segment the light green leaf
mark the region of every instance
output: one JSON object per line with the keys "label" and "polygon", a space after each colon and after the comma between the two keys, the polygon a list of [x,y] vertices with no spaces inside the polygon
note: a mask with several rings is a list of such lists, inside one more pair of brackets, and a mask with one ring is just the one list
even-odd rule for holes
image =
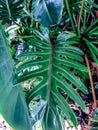
{"label": "light green leaf", "polygon": [[12,127],[17,130],[31,130],[31,125],[28,111],[24,96],[22,89],[20,85],[14,85],[15,74],[12,60],[10,55],[9,50],[3,30],[0,24],[0,112],[5,119],[9,124]]}

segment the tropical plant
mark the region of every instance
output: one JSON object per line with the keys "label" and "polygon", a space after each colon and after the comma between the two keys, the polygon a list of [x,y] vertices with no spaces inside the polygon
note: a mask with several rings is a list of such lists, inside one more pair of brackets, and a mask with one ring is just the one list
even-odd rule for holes
{"label": "tropical plant", "polygon": [[2,22],[3,24],[7,23],[11,23],[16,20],[16,19],[20,17],[20,14],[23,7],[23,1],[25,0],[0,0],[0,21],[2,18]]}
{"label": "tropical plant", "polygon": [[[11,126],[17,130],[23,129],[27,130],[31,129],[30,121],[34,125],[40,119],[42,123],[43,130],[50,130],[48,129],[57,130],[62,130],[62,123],[61,118],[65,116],[67,120],[71,120],[76,127],[77,121],[75,115],[72,110],[68,104],[68,98],[72,99],[81,109],[85,110],[85,105],[78,93],[79,90],[86,94],[88,93],[86,87],[74,73],[77,70],[84,72],[89,72],[90,79],[92,80],[90,70],[88,54],[90,54],[91,59],[98,63],[98,50],[96,46],[98,40],[97,33],[98,35],[98,30],[97,26],[98,22],[95,18],[91,20],[91,26],[89,23],[89,18],[93,13],[90,7],[91,3],[93,8],[97,8],[96,3],[92,3],[92,0],[85,1],[83,0],[72,1],[64,0],[43,1],[39,0],[23,0],[25,1],[17,0],[15,2],[12,0],[8,0],[4,1],[0,0],[0,11],[1,19],[3,24],[11,22],[15,24],[15,23],[21,28],[17,32],[18,36],[15,37],[24,41],[27,48],[19,55],[15,58],[14,65],[9,53],[9,51],[4,33],[1,27],[1,36],[0,46],[4,48],[3,53],[1,50],[1,65],[2,72],[0,71],[1,78],[0,81],[0,86],[2,86],[0,90],[1,98],[5,99],[0,102],[0,111],[1,113]],[[23,93],[19,84],[22,82],[29,80],[33,81],[35,78],[40,80],[30,90],[26,91],[26,102],[25,102]],[[28,105],[28,109],[31,102],[37,102],[32,112],[31,110],[29,115],[28,113],[26,103]],[[96,108],[96,98],[94,92],[94,87],[92,86],[94,102]],[[11,62],[4,62],[6,56]],[[85,58],[88,69],[83,64]],[[24,113],[17,114],[20,110],[21,112],[23,108]],[[17,18],[21,18],[19,23],[16,22]],[[5,104],[7,99],[9,103],[9,106]],[[6,80],[9,74],[12,77]],[[22,11],[22,17],[19,17]],[[4,90],[6,86],[6,94]],[[23,8],[23,2],[25,3]],[[10,69],[4,69],[5,67]],[[14,96],[16,98],[11,98]],[[40,24],[38,27],[38,23]],[[18,121],[22,121],[19,123]],[[67,26],[66,28],[65,23]]]}
{"label": "tropical plant", "polygon": [[[55,42],[51,42],[49,38],[48,30],[46,29],[41,33],[37,31],[36,30],[35,35],[36,33],[38,38],[28,40],[27,43],[28,45],[32,46],[33,50],[29,52],[24,52],[17,57],[20,62],[16,70],[19,76],[21,73],[21,76],[18,77],[19,81],[19,82],[27,80],[27,79],[36,78],[40,77],[41,79],[40,83],[33,88],[27,95],[27,102],[28,104],[34,99],[38,98],[42,100],[42,104],[43,102],[45,103],[41,106],[43,107],[38,110],[39,104],[41,104],[41,102],[38,103],[38,107],[36,106],[37,113],[33,115],[32,119],[35,124],[35,119],[39,120],[42,118],[43,125],[43,129],[45,129],[45,130],[50,128],[55,130],[56,129],[62,129],[62,127],[60,124],[60,116],[59,111],[64,113],[67,118],[70,119],[76,126],[77,122],[76,119],[72,111],[63,97],[60,92],[62,91],[64,92],[77,103],[77,105],[81,107],[83,109],[85,109],[85,106],[78,93],[73,89],[72,85],[73,85],[83,92],[87,94],[87,90],[86,88],[83,84],[70,70],[70,68],[78,69],[83,71],[87,71],[86,67],[84,66],[80,63],[77,61],[83,61],[82,54],[83,56],[83,52],[79,49],[73,46],[72,44],[75,44],[73,40],[70,39],[76,35],[72,34],[67,34],[63,32],[63,33],[59,34],[56,41]],[[21,72],[27,68],[31,69],[32,70],[22,75]],[[31,68],[37,67],[37,68],[33,70]],[[53,122],[52,118],[56,120]],[[42,116],[42,111],[43,113],[43,119]],[[22,62],[21,61],[25,60],[26,61]],[[51,117],[50,115],[51,112]]]}
{"label": "tropical plant", "polygon": [[[62,129],[62,127],[59,113],[63,112],[65,116],[69,119],[76,125],[77,123],[76,119],[74,114],[61,94],[60,91],[61,90],[68,94],[68,96],[74,100],[82,109],[85,109],[85,106],[82,100],[77,92],[73,89],[72,84],[77,87],[82,91],[87,94],[87,90],[80,80],[70,71],[70,67],[73,68],[85,71],[87,71],[87,69],[81,64],[76,61],[83,61],[83,58],[80,56],[84,54],[83,53],[80,49],[77,48],[72,46],[71,44],[75,44],[73,40],[69,41],[66,40],[68,40],[75,36],[74,34],[70,34],[62,33],[58,36],[57,40],[55,43],[51,43],[48,36],[49,36],[47,32],[49,30],[43,30],[45,31],[45,35],[41,34],[39,31],[35,31],[35,34],[37,34],[37,39],[35,36],[35,39],[31,39],[26,43],[31,46],[35,48],[30,52],[24,52],[17,57],[20,62],[21,63],[18,63],[16,67],[17,67],[15,71],[16,73],[14,75],[10,70],[10,74],[13,74],[14,80],[11,76],[12,79],[8,80],[8,82],[11,82],[11,85],[9,83],[9,88],[11,87],[13,91],[14,87],[11,86],[14,85],[17,88],[15,84],[17,84],[24,81],[33,78],[37,77],[36,78],[40,77],[41,79],[40,83],[31,90],[27,95],[27,101],[28,105],[33,99],[40,97],[40,101],[35,108],[34,113],[33,111],[32,123],[42,118],[43,125],[43,129],[50,129],[48,128],[57,129]],[[1,112],[2,114],[5,118],[14,128],[19,129],[18,127],[13,125],[14,120],[11,119],[9,120],[10,112],[8,118],[7,116],[6,118],[5,112],[8,107],[1,105]],[[31,69],[29,72],[22,74],[22,70],[26,69],[27,68]],[[5,102],[3,100],[3,103],[5,103],[7,98],[8,101],[8,95],[2,95],[3,93],[2,91],[1,95],[1,97],[5,96]],[[13,103],[17,102],[17,98],[12,98],[10,99],[14,99]],[[2,90],[5,94],[5,92],[3,89],[7,86],[3,86],[2,84]],[[11,111],[8,111],[15,114],[15,109],[13,112],[10,108]],[[14,115],[18,120],[20,116]],[[37,65],[37,69],[32,69]],[[55,122],[53,123],[52,119],[55,119]],[[6,64],[8,69],[9,69],[8,64]],[[3,84],[2,78],[0,81]],[[22,106],[18,104],[19,105],[21,110]],[[2,58],[3,61],[0,63],[3,63],[4,59]],[[12,104],[12,100],[8,102],[10,103],[11,102]],[[61,53],[61,47],[63,51]],[[21,94],[21,98],[24,98]],[[25,129],[29,129],[26,126]],[[38,110],[39,106],[40,104],[40,110],[39,108]],[[51,116],[49,115],[51,112]],[[50,122],[51,120],[51,124],[50,126]],[[7,74],[9,74],[8,71]],[[17,108],[17,104],[16,107],[14,107]]]}

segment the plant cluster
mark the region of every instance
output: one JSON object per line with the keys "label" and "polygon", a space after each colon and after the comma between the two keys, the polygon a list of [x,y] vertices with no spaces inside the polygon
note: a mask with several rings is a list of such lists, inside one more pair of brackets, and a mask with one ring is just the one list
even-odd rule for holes
{"label": "plant cluster", "polygon": [[[79,94],[80,91],[85,94],[88,94],[88,90],[83,81],[83,76],[88,74],[90,78],[94,103],[94,109],[97,109],[97,104],[93,82],[90,66],[90,63],[94,62],[98,64],[98,23],[98,14],[97,10],[98,6],[98,3],[91,0],[50,0],[0,0],[0,18],[1,22],[0,27],[0,112],[7,121],[14,129],[19,130],[31,130],[35,123],[40,120],[42,125],[43,130],[62,130],[63,128],[62,121],[65,117],[72,122],[75,127],[78,123],[75,115],[70,105],[69,100],[70,100],[79,107],[83,110],[87,107]],[[22,87],[23,82],[28,83],[26,88]],[[7,34],[5,36],[4,29]],[[1,23],[4,28],[2,28]]]}

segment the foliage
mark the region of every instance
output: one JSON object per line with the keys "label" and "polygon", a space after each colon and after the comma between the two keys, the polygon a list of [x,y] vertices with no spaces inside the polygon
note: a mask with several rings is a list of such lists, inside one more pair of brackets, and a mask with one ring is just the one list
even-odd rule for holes
{"label": "foliage", "polygon": [[[50,1],[42,0],[32,0],[26,1],[16,0],[15,2],[12,0],[8,0],[4,1],[0,0],[0,12],[1,16],[2,22],[4,24],[7,22],[12,21],[18,25],[20,29],[18,29],[16,38],[20,39],[25,42],[26,49],[19,55],[14,59],[15,67],[11,61],[8,65],[4,61],[5,57],[9,57],[9,55],[1,51],[2,56],[0,66],[2,67],[2,71],[0,74],[4,77],[0,82],[0,86],[2,85],[0,91],[2,99],[4,96],[4,101],[1,102],[0,111],[7,121],[16,129],[20,129],[21,122],[17,125],[17,121],[20,117],[23,124],[21,129],[25,129],[27,130],[31,129],[29,118],[30,117],[33,126],[38,120],[42,120],[42,124],[43,130],[47,130],[51,129],[56,130],[62,130],[62,121],[61,123],[62,114],[68,119],[72,121],[75,126],[77,125],[77,121],[75,115],[72,110],[68,104],[66,97],[71,98],[81,109],[85,110],[85,105],[83,101],[76,90],[80,90],[87,95],[87,89],[85,86],[75,74],[77,71],[81,71],[83,73],[87,73],[87,69],[84,62],[84,54],[90,55],[89,59],[93,60],[98,64],[98,51],[97,47],[98,37],[98,26],[97,28],[98,20],[94,17],[90,22],[89,18],[91,14],[92,17],[93,11],[88,7],[92,4],[93,9],[97,7],[96,3],[92,3],[92,0],[85,1],[81,0],[68,0],[54,0]],[[30,90],[26,91],[26,102],[25,104],[24,97],[21,91],[20,85],[16,86],[22,82],[29,80],[33,81],[35,79],[40,79]],[[14,110],[10,107],[18,100],[19,109],[23,109],[25,114],[21,113],[17,116],[16,114],[17,119],[13,120],[14,116],[12,115],[18,113],[18,111],[15,112],[17,105]],[[27,102],[28,107],[31,102],[38,102],[33,109],[29,117],[26,105]],[[9,106],[7,110],[5,102],[10,92]],[[6,43],[4,34],[1,31],[1,37],[3,40],[0,44],[1,47],[2,42]],[[5,115],[6,111],[11,112],[12,118],[9,114]],[[20,18],[20,13],[24,10],[22,18]],[[5,64],[9,70],[4,70]],[[20,21],[18,24],[16,21],[18,17]],[[3,92],[5,88],[7,88],[6,93]],[[7,51],[6,46],[4,46],[5,52]],[[7,80],[8,75],[12,77]],[[26,2],[23,9],[23,2]],[[29,122],[26,128],[26,122]],[[9,83],[9,87],[5,87]],[[66,96],[62,95],[63,92]],[[13,94],[15,98],[12,98]],[[3,81],[5,83],[3,86]],[[24,120],[24,115],[26,115]]]}
{"label": "foliage", "polygon": [[0,21],[1,19],[3,24],[4,24],[8,22],[8,23],[12,23],[11,22],[16,20],[16,19],[20,17],[21,11],[23,7],[23,5],[22,5],[24,0],[0,0]]}
{"label": "foliage", "polygon": [[13,128],[20,130],[22,129],[26,130],[31,129],[30,119],[26,103],[24,97],[24,95],[20,86],[21,85],[15,85],[14,81],[15,79],[15,70],[13,64],[13,62],[10,55],[9,50],[7,43],[6,38],[0,24],[0,112],[3,116]]}
{"label": "foliage", "polygon": [[45,26],[54,25],[58,24],[60,21],[62,15],[63,7],[63,0],[51,0],[53,1],[49,0],[48,1],[42,0],[36,0],[38,1],[34,0],[33,0],[32,7],[32,14],[34,15],[34,19],[39,22],[43,23]]}
{"label": "foliage", "polygon": [[[36,121],[40,119],[42,119],[43,127],[45,130],[50,128],[55,130],[56,129],[62,129],[62,128],[60,124],[60,120],[59,109],[63,112],[68,119],[70,119],[76,126],[77,122],[76,119],[72,111],[65,100],[61,94],[59,90],[61,90],[64,92],[71,98],[83,109],[85,109],[85,106],[82,100],[77,92],[73,89],[72,85],[76,86],[76,87],[82,91],[82,92],[87,93],[87,89],[86,88],[83,84],[70,70],[70,68],[78,69],[83,71],[87,71],[86,67],[84,66],[80,63],[77,62],[79,61],[83,61],[82,54],[83,56],[83,52],[79,49],[73,46],[73,40],[67,41],[76,35],[70,34],[62,33],[58,36],[56,41],[52,43],[49,38],[48,32],[47,28],[45,31],[44,29],[45,34],[43,34],[37,31],[34,33],[39,33],[39,34],[38,38],[28,40],[27,43],[28,45],[32,46],[33,50],[29,52],[24,52],[17,57],[21,64],[19,65],[18,66],[16,70],[19,76],[24,69],[38,66],[38,68],[30,71],[18,77],[19,81],[24,81],[28,79],[41,77],[41,79],[40,83],[33,88],[29,93],[28,91],[27,100],[28,104],[34,99],[40,97],[41,100],[45,102],[44,104],[40,102],[39,102],[35,109],[38,110],[38,109],[40,105],[39,104],[42,104],[42,106],[39,110],[39,112],[34,110],[35,114],[32,119],[35,124],[35,119],[37,119]],[[56,119],[53,123],[52,119]],[[22,62],[25,58],[25,61],[21,63]],[[43,119],[42,117],[42,113],[43,115]],[[50,115],[51,112],[51,117]]]}

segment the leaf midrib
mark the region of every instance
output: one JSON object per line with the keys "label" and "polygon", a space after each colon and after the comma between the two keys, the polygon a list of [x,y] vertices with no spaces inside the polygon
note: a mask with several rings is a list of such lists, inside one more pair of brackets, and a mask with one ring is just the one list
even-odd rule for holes
{"label": "leaf midrib", "polygon": [[49,106],[50,93],[51,91],[51,79],[52,73],[53,59],[53,47],[51,42],[50,45],[50,55],[49,64],[48,77],[49,75],[48,80],[48,89],[47,102]]}
{"label": "leaf midrib", "polygon": [[6,0],[6,4],[8,11],[9,16],[11,19],[11,15],[10,8],[8,2],[8,0]]}

